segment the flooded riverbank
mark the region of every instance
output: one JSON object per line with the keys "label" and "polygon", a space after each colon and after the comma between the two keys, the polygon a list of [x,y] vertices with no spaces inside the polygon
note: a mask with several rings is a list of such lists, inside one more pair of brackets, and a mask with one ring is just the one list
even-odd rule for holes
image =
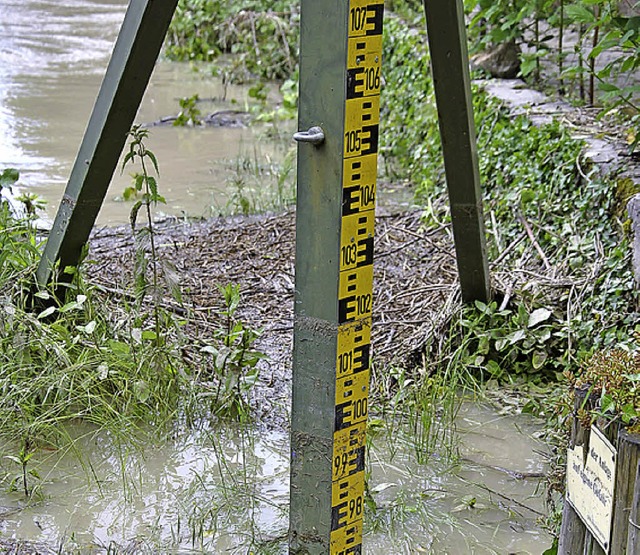
{"label": "flooded riverbank", "polygon": [[[37,194],[47,201],[46,218],[53,219],[67,181],[126,9],[126,0],[76,0],[61,2],[50,0],[4,1],[0,7],[1,24],[0,48],[0,166],[17,168],[21,174],[21,191]],[[158,157],[161,172],[159,186],[168,204],[159,208],[160,212],[178,216],[207,217],[225,211],[239,185],[246,187],[245,196],[258,195],[257,186],[276,185],[279,179],[289,179],[289,187],[294,180],[282,163],[293,147],[290,137],[296,122],[286,122],[284,130],[273,126],[188,128],[164,126],[152,128],[148,146]],[[179,99],[196,95],[206,101],[197,105],[203,115],[224,109],[247,110],[249,105],[248,87],[232,86],[212,77],[210,69],[160,61],[156,68],[136,119],[137,123],[149,123],[180,112]],[[131,179],[128,168],[123,175],[116,173],[98,220],[99,224],[118,224],[128,222],[129,206],[118,201]]]}
{"label": "flooded riverbank", "polygon": [[[7,488],[0,494],[0,539],[37,542],[56,553],[285,553],[288,518],[289,443],[287,430],[292,292],[292,219],[246,220],[235,230],[228,221],[197,230],[178,223],[158,241],[158,253],[175,262],[192,307],[206,320],[220,317],[214,294],[216,284],[240,283],[247,308],[241,311],[254,329],[265,329],[260,347],[269,353],[256,393],[256,425],[249,429],[217,422],[188,432],[177,428],[175,434],[155,444],[121,452],[113,434],[81,428],[72,453],[38,448],[27,466],[38,474],[27,476],[31,498],[9,488],[25,479],[15,455],[20,448],[7,445],[0,466]],[[539,553],[551,543],[536,521],[545,512],[537,478],[545,469],[536,451],[545,448],[533,438],[537,424],[526,417],[502,417],[486,407],[465,406],[458,423],[461,458],[453,463],[440,454],[419,465],[414,441],[404,422],[382,422],[372,444],[368,461],[369,490],[364,547],[367,554],[424,553]],[[77,0],[63,3],[27,1],[9,3],[14,10],[24,10],[17,42],[31,66],[14,61],[19,70],[7,76],[2,93],[8,132],[2,147],[2,163],[20,169],[26,190],[49,196],[49,215],[54,213],[77,150],[126,2]],[[273,141],[267,130],[287,136],[286,130],[269,128],[183,128],[153,127],[149,145],[160,161],[160,191],[168,199],[167,213],[200,216],[214,215],[236,191],[243,196],[264,185],[265,170],[279,182],[291,141]],[[452,291],[453,255],[443,229],[423,234],[417,213],[380,224],[377,270],[401,283],[402,295],[388,282],[376,292],[376,327],[388,334],[388,341],[374,338],[376,362],[397,352],[411,356],[427,325],[436,321],[417,309],[441,310],[440,301]],[[247,89],[229,87],[188,66],[160,63],[136,120],[147,123],[178,112],[177,99],[195,94],[208,101],[198,105],[204,113],[227,108],[246,110]],[[102,229],[113,238],[91,252],[102,286],[120,300],[127,295],[131,268],[130,235]],[[127,175],[115,179],[98,223],[127,222],[129,205],[115,200],[130,181]],[[409,276],[408,266],[416,268],[416,260],[437,260],[437,280],[421,271]],[[48,47],[40,60],[30,54],[40,43]],[[51,37],[43,42],[33,37],[44,30]],[[0,50],[15,56],[20,49],[6,46]],[[31,78],[41,65],[47,70],[42,76]],[[107,257],[120,255],[122,264],[113,264]],[[90,37],[80,38],[83,25]]]}
{"label": "flooded riverbank", "polygon": [[[285,553],[288,521],[288,433],[216,425],[120,459],[106,433],[78,442],[77,448],[83,455],[84,467],[75,456],[39,452],[40,495],[27,504],[18,494],[1,493],[0,500],[4,515],[0,521],[1,537],[65,546],[65,552],[102,553],[111,546],[119,552],[162,553]],[[538,424],[528,416],[501,416],[488,407],[465,404],[456,423],[460,459],[455,463],[434,456],[425,464],[417,464],[411,432],[400,423],[375,435],[369,458],[369,496],[365,524],[364,550],[371,555],[430,553],[435,554],[542,553],[552,541],[536,522],[545,510],[538,477],[545,469],[541,454],[545,446],[534,438]]]}

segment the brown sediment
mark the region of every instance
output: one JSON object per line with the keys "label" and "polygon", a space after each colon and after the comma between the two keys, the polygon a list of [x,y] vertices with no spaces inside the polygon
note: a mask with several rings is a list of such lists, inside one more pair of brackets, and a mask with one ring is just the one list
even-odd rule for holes
{"label": "brown sediment", "polygon": [[[218,286],[231,283],[240,285],[242,298],[238,316],[250,327],[264,329],[257,347],[268,355],[261,376],[263,384],[271,390],[267,396],[282,406],[288,406],[293,329],[295,234],[295,212],[291,210],[280,214],[220,218],[201,221],[166,220],[157,224],[155,242],[159,259],[172,262],[183,294],[182,304],[166,295],[162,304],[180,316],[188,310],[194,320],[189,329],[196,345],[198,337],[221,325],[223,305]],[[453,246],[449,225],[427,229],[421,221],[421,210],[379,215],[376,222],[375,270],[372,345],[374,360],[377,365],[404,364],[423,346],[425,337],[445,319],[458,298],[457,276]],[[98,229],[92,236],[87,272],[92,282],[99,285],[108,298],[133,297],[133,276],[134,244],[130,227]]]}

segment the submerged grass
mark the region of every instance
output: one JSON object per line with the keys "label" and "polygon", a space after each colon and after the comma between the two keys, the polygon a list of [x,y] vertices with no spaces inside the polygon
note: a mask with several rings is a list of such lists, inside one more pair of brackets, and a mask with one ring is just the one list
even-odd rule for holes
{"label": "submerged grass", "polygon": [[235,214],[248,215],[267,212],[280,211],[294,204],[296,199],[295,184],[295,175],[296,153],[295,148],[288,148],[282,162],[276,162],[271,157],[260,154],[255,148],[252,154],[243,154],[228,163],[228,167],[232,170],[233,175],[226,182],[227,200],[224,205],[210,207],[211,214],[215,216]]}
{"label": "submerged grass", "polygon": [[[246,398],[257,379],[256,364],[261,355],[252,346],[259,333],[242,323],[234,313],[240,303],[239,289],[229,286],[220,290],[225,302],[213,337],[194,343],[184,331],[190,312],[184,307],[179,318],[160,301],[175,286],[159,279],[168,273],[152,250],[142,254],[151,257],[153,264],[135,270],[144,274],[143,286],[114,300],[104,291],[84,282],[82,270],[65,268],[74,278],[62,289],[63,295],[54,296],[53,291],[61,291],[57,282],[49,288],[37,289],[32,280],[41,252],[40,238],[31,218],[16,218],[6,202],[0,202],[0,391],[4,399],[0,407],[0,437],[6,454],[0,462],[0,480],[29,500],[42,491],[47,477],[38,473],[39,465],[48,460],[71,452],[85,465],[85,455],[75,445],[89,435],[96,438],[106,435],[110,438],[105,456],[118,458],[124,485],[131,484],[127,463],[130,453],[171,437],[177,425],[194,424],[205,418],[250,419]],[[86,476],[100,483],[88,463]],[[150,249],[148,243],[135,242],[138,250]],[[215,372],[202,373],[206,367],[215,368]],[[78,424],[84,429],[78,436]]]}

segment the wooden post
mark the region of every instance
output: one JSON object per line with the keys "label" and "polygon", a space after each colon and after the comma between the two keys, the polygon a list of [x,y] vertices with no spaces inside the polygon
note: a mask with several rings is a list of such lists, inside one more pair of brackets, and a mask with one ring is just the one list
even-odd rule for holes
{"label": "wooden post", "polygon": [[[636,524],[640,514],[640,435],[632,434],[614,425],[605,430],[605,434],[610,441],[617,444],[616,472],[613,505],[611,540],[608,553],[612,555],[634,555],[640,552],[640,529],[629,525],[630,521]],[[558,550],[558,555],[603,555],[607,553],[592,536],[569,502],[565,500]],[[589,444],[589,429],[583,427],[577,418],[577,411],[582,408],[588,411],[593,408],[594,400],[586,397],[590,388],[575,389],[575,401],[570,443],[572,448],[582,445],[586,449]],[[599,428],[603,429],[605,423],[599,422]]]}
{"label": "wooden post", "polygon": [[468,302],[476,300],[487,301],[490,297],[490,281],[488,267],[477,149],[471,94],[467,43],[462,0],[435,1],[424,0],[432,68],[444,158],[447,186],[449,196],[457,262],[463,301]]}
{"label": "wooden post", "polygon": [[[136,0],[130,2],[81,145],[36,274],[38,286],[43,287],[50,281],[55,264],[59,262],[59,268],[62,272],[67,266],[76,266],[93,227],[144,92],[146,88],[178,0]],[[60,280],[71,279],[70,275],[59,273]]]}
{"label": "wooden post", "polygon": [[558,555],[581,554],[585,543],[586,527],[571,505],[566,500],[563,511],[558,548]]}
{"label": "wooden post", "polygon": [[[582,555],[587,537],[591,536],[588,532],[584,523],[568,501],[565,498],[558,548],[558,555]],[[574,389],[575,396],[570,443],[571,448],[588,445],[589,434],[589,430],[582,425],[577,417],[578,410],[582,408],[588,402],[587,398],[588,388],[582,389]]]}
{"label": "wooden post", "polygon": [[628,433],[625,429],[621,429],[618,434],[616,476],[614,498],[612,536],[610,554],[615,555],[636,555],[635,551],[626,551],[628,542],[629,521],[634,503],[634,494],[636,487],[634,480],[637,474],[640,461],[640,435]]}
{"label": "wooden post", "polygon": [[639,520],[640,516],[640,462],[636,468],[634,488],[633,499],[630,512],[629,521],[626,550],[626,554],[631,554],[640,553],[640,524]]}

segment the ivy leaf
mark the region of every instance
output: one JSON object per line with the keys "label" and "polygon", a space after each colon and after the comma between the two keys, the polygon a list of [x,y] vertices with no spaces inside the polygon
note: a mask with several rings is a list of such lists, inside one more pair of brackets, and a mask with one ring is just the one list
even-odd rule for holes
{"label": "ivy leaf", "polygon": [[543,351],[537,351],[533,353],[532,362],[534,369],[538,370],[543,366],[547,359],[547,353]]}
{"label": "ivy leaf", "polygon": [[602,413],[610,412],[614,412],[616,403],[612,396],[608,394],[603,394],[600,401],[601,409]]}
{"label": "ivy leaf", "polygon": [[527,327],[530,328],[534,327],[543,322],[549,319],[552,314],[551,310],[544,308],[540,308],[533,311],[529,316]]}
{"label": "ivy leaf", "polygon": [[623,406],[621,410],[622,415],[622,421],[627,425],[633,418],[637,417],[637,412],[633,403],[628,403]]}

